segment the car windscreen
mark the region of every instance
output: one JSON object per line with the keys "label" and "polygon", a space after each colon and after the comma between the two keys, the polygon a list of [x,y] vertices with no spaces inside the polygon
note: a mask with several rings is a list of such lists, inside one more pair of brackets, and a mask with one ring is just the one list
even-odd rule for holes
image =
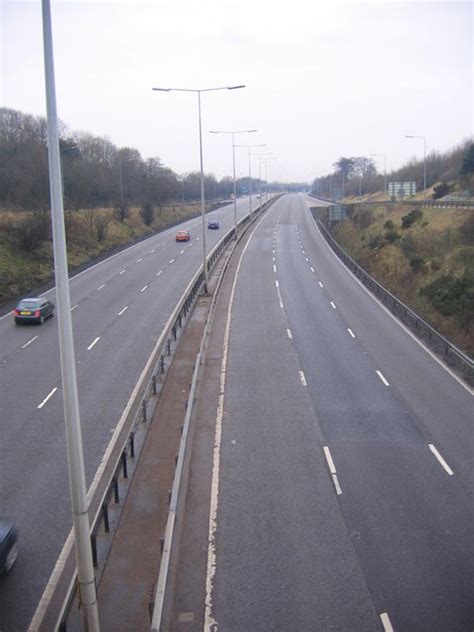
{"label": "car windscreen", "polygon": [[34,309],[38,307],[39,303],[38,301],[32,300],[24,300],[19,303],[18,308],[21,309]]}

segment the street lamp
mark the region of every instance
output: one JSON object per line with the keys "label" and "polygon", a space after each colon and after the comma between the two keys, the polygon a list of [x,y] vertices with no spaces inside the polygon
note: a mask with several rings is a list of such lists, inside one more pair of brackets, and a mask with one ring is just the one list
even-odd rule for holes
{"label": "street lamp", "polygon": [[237,145],[234,147],[248,148],[249,168],[249,216],[252,217],[252,187],[251,164],[251,147],[263,147],[267,144],[254,144],[252,145]]}
{"label": "street lamp", "polygon": [[276,157],[272,158],[264,161],[265,172],[266,188],[265,202],[267,202],[269,195],[269,180],[270,168],[276,161]]}
{"label": "street lamp", "polygon": [[201,97],[201,92],[207,92],[225,90],[233,90],[242,88],[246,85],[237,85],[235,86],[230,86],[200,89],[174,88],[151,88],[155,91],[168,92],[190,92],[198,94],[199,135],[200,155],[201,198],[202,235],[203,247],[203,264],[204,286],[204,293],[207,293],[208,289],[208,275],[206,255],[206,240],[205,217],[205,204],[204,181],[203,156],[202,139]]}
{"label": "street lamp", "polygon": [[405,135],[405,138],[416,139],[421,139],[423,140],[424,150],[424,191],[426,191],[427,180],[426,169],[426,137],[424,136],[410,135]]}
{"label": "street lamp", "polygon": [[255,154],[259,162],[259,188],[258,192],[260,203],[261,206],[262,204],[262,198],[261,185],[262,181],[261,174],[261,169],[262,163],[264,160],[265,155],[267,158],[275,155],[271,152],[266,152],[259,154]]}
{"label": "street lamp", "polygon": [[387,193],[387,179],[386,160],[386,154],[378,153],[373,153],[369,156],[376,157],[383,157],[384,159],[384,188],[385,196]]}
{"label": "street lamp", "polygon": [[232,134],[232,144],[233,166],[233,176],[234,198],[234,225],[235,235],[237,239],[237,213],[236,190],[235,163],[235,149],[234,138],[235,134],[248,133],[253,133],[257,132],[257,129],[253,129],[249,130],[233,130],[229,131],[215,130],[210,131],[211,134]]}

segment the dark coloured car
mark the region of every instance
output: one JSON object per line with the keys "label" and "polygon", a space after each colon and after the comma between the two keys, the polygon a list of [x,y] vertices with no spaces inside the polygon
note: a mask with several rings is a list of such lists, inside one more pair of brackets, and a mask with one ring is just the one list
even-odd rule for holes
{"label": "dark coloured car", "polygon": [[49,317],[54,315],[54,304],[45,298],[25,298],[20,301],[14,311],[15,324],[19,324],[27,322],[34,322],[42,324]]}
{"label": "dark coloured car", "polygon": [[0,574],[5,574],[9,572],[13,566],[18,556],[18,531],[15,525],[12,521],[0,517]]}
{"label": "dark coloured car", "polygon": [[220,227],[219,221],[215,220],[210,220],[208,223],[208,229],[218,230]]}

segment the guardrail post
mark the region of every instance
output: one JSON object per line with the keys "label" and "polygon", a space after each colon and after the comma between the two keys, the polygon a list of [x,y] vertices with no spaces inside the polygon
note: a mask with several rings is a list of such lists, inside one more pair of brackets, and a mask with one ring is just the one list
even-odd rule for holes
{"label": "guardrail post", "polygon": [[116,475],[115,475],[113,480],[114,496],[114,500],[117,505],[120,502],[119,491],[118,479]]}
{"label": "guardrail post", "polygon": [[182,328],[182,315],[180,314],[178,318],[179,327]]}
{"label": "guardrail post", "polygon": [[171,341],[168,337],[167,344],[167,352],[168,356],[171,355]]}
{"label": "guardrail post", "polygon": [[91,546],[92,550],[93,566],[96,568],[98,564],[97,555],[97,547],[96,534],[92,532],[91,537]]}
{"label": "guardrail post", "polygon": [[133,430],[130,434],[130,454],[131,458],[134,458],[135,456],[135,448],[134,437],[134,433]]}
{"label": "guardrail post", "polygon": [[110,531],[109,515],[108,510],[108,506],[106,502],[104,502],[102,507],[102,511],[104,520],[104,529],[106,533],[109,533]]}
{"label": "guardrail post", "polygon": [[147,401],[143,400],[142,405],[142,411],[143,423],[146,423],[147,419],[147,413],[146,402]]}
{"label": "guardrail post", "polygon": [[127,458],[127,457],[125,449],[122,453],[121,457],[122,463],[123,475],[124,479],[128,479]]}
{"label": "guardrail post", "polygon": [[176,325],[174,325],[172,329],[172,331],[173,337],[176,342],[177,339],[177,334]]}
{"label": "guardrail post", "polygon": [[162,354],[160,357],[160,367],[161,373],[164,373],[165,369],[164,357]]}
{"label": "guardrail post", "polygon": [[152,391],[153,395],[156,395],[157,393],[157,386],[156,377],[155,373],[152,377]]}

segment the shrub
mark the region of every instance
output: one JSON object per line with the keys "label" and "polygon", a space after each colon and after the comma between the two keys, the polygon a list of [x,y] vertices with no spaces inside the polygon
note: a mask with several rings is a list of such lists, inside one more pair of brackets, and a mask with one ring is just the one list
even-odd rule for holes
{"label": "shrub", "polygon": [[474,320],[474,274],[465,273],[460,279],[449,275],[440,277],[420,290],[420,294],[426,296],[431,302],[434,308],[442,314],[446,316],[455,316],[467,334]]}
{"label": "shrub", "polygon": [[140,214],[143,221],[146,226],[151,226],[155,218],[155,211],[153,205],[149,202],[145,202],[142,206],[140,210]]}
{"label": "shrub", "polygon": [[425,265],[425,260],[421,257],[417,255],[414,255],[410,260],[410,265],[412,269],[414,272],[418,272],[422,271]]}
{"label": "shrub", "polygon": [[395,226],[392,220],[388,220],[384,223],[383,228],[388,231],[396,229],[395,228]]}
{"label": "shrub", "polygon": [[453,185],[450,185],[444,182],[443,182],[433,188],[433,192],[432,197],[434,200],[439,199],[450,193],[453,189]]}
{"label": "shrub", "polygon": [[388,230],[385,234],[385,238],[387,242],[391,244],[395,243],[399,238],[400,240],[400,234],[395,230]]}
{"label": "shrub", "polygon": [[130,209],[127,203],[125,202],[120,202],[114,206],[114,215],[118,221],[122,222],[123,223],[130,215]]}
{"label": "shrub", "polygon": [[375,235],[370,238],[369,243],[369,247],[374,250],[383,247],[384,243],[384,238],[380,235]]}
{"label": "shrub", "polygon": [[422,218],[423,214],[423,212],[422,211],[418,209],[414,209],[413,211],[402,217],[402,226],[401,224],[402,229],[406,229],[410,227],[414,222]]}
{"label": "shrub", "polygon": [[370,209],[363,209],[358,211],[358,212],[354,214],[353,219],[354,223],[360,227],[361,229],[365,229],[369,227],[373,220],[373,211]]}
{"label": "shrub", "polygon": [[9,241],[16,247],[26,252],[31,252],[39,248],[45,241],[51,237],[51,226],[50,213],[46,211],[36,211],[28,214],[12,225],[9,230]]}
{"label": "shrub", "polygon": [[108,233],[108,229],[110,221],[110,217],[103,215],[98,215],[94,220],[94,224],[96,232],[97,239],[100,244],[106,239]]}

